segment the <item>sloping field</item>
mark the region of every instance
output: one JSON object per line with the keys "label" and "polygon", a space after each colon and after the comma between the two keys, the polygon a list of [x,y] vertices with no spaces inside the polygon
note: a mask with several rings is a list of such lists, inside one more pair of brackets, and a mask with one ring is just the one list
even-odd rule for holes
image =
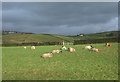
{"label": "sloping field", "polygon": [[[110,43],[111,45],[111,47],[105,47],[105,44],[93,44],[93,47],[100,49],[100,52],[94,52],[90,50],[84,50],[83,47],[90,44],[82,45],[72,45],[71,47],[75,48],[76,50],[76,52],[71,53],[67,51],[63,51],[63,53],[55,54],[54,54],[52,58],[45,58],[45,59],[40,57],[42,54],[50,52],[55,49],[59,49],[62,47],[60,46],[37,46],[35,50],[31,50],[29,45],[25,51],[23,47],[2,47],[2,79],[5,80],[117,80],[118,78],[118,43]],[[69,46],[70,45],[65,46],[68,48]]]}
{"label": "sloping field", "polygon": [[98,39],[109,38],[113,38],[117,36],[109,37],[105,35],[112,33],[115,35],[116,35],[120,34],[120,31],[110,31],[108,32],[103,32],[99,33],[87,34],[83,37],[78,36],[74,37],[76,36],[72,37],[74,40],[78,40],[83,39],[81,40],[92,39]]}
{"label": "sloping field", "polygon": [[62,42],[63,40],[66,41],[71,41],[72,43],[73,39],[69,37],[56,35],[42,34],[25,34],[21,35],[19,34],[17,35],[5,35],[2,37],[3,41],[3,43],[20,43],[24,42],[22,43],[27,42],[56,42],[54,41],[58,42]]}
{"label": "sloping field", "polygon": [[58,42],[62,42],[64,40],[66,42],[74,42],[74,40],[81,40],[92,39],[96,39],[111,38],[115,38],[113,37],[106,37],[106,33],[107,34],[111,33],[118,34],[118,31],[113,32],[115,31],[111,32],[107,32],[101,33],[91,34],[87,34],[84,36],[83,37],[79,36],[64,36],[60,35],[46,34],[22,34],[24,35],[18,34],[4,35],[2,37],[3,43],[22,43],[37,42],[41,42],[39,43],[46,42],[56,42],[54,41]]}

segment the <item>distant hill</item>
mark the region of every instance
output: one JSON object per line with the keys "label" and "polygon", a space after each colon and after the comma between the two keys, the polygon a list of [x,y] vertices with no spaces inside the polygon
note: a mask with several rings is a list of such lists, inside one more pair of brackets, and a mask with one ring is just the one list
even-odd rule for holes
{"label": "distant hill", "polygon": [[[82,36],[71,36],[76,40],[77,39],[78,40],[83,39],[81,40],[86,39],[98,39],[107,38],[111,38],[118,37],[119,34],[120,36],[120,31],[107,31],[109,32],[104,32],[91,34],[85,34],[87,35],[80,37]],[[114,35],[112,36],[107,36],[111,34],[112,34]]]}
{"label": "distant hill", "polygon": [[56,42],[54,41],[58,42],[62,42],[64,40],[66,42],[73,42],[75,40],[81,40],[86,39],[84,40],[89,39],[96,39],[100,38],[98,39],[102,38],[100,39],[105,38],[109,38],[118,37],[116,36],[111,36],[113,37],[109,36],[106,36],[106,35],[111,33],[115,34],[115,35],[119,33],[120,35],[120,31],[112,31],[108,32],[105,32],[93,34],[87,34],[84,36],[63,36],[59,35],[47,34],[15,34],[7,35],[3,35],[2,38],[3,43],[22,43],[37,42],[41,42],[39,43],[48,42]]}
{"label": "distant hill", "polygon": [[24,35],[17,34],[13,35],[15,34],[11,35],[13,34],[9,35],[3,35],[2,39],[3,41],[3,43],[22,43],[35,42],[41,42],[39,43],[46,42],[56,42],[54,41],[59,42],[60,42],[64,40],[66,42],[71,41],[69,42],[73,42],[73,39],[69,37],[57,35],[45,34],[22,34]]}

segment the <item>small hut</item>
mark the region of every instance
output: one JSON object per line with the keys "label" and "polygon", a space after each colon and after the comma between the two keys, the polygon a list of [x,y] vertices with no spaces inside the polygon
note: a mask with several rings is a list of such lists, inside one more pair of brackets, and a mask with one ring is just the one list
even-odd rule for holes
{"label": "small hut", "polygon": [[79,36],[84,36],[84,34],[79,34]]}

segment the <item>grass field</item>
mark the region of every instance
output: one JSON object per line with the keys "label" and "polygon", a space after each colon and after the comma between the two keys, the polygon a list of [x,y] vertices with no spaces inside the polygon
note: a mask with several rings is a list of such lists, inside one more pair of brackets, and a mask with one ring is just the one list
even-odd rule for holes
{"label": "grass field", "polygon": [[[111,47],[107,47],[103,46],[106,44],[93,44],[93,47],[99,48],[100,50],[100,52],[95,52],[88,50],[84,50],[83,47],[90,44],[80,45],[72,45],[70,46],[76,49],[76,52],[71,53],[67,51],[63,51],[63,53],[55,54],[54,54],[52,58],[41,58],[40,56],[45,53],[50,52],[54,49],[59,49],[62,47],[60,46],[37,46],[35,50],[30,50],[30,46],[29,45],[25,51],[23,47],[2,47],[2,79],[5,80],[117,80],[118,78],[118,43],[111,43],[112,46]],[[65,47],[69,47],[69,44],[68,46]]]}

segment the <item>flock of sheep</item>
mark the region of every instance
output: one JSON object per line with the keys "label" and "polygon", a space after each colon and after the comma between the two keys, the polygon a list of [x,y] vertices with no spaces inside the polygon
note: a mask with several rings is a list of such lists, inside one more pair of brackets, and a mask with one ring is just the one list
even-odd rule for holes
{"label": "flock of sheep", "polygon": [[[35,49],[35,46],[32,46],[31,49]],[[24,45],[24,49],[27,49],[26,45],[25,47]]]}
{"label": "flock of sheep", "polygon": [[[61,50],[53,50],[52,52],[43,54],[41,57],[45,58],[48,57],[53,57],[53,54],[56,53],[62,53],[62,50],[67,50],[67,48],[64,46],[62,46]],[[87,49],[92,50],[95,52],[99,52],[100,50],[96,48],[95,48],[91,45],[87,46],[85,46],[84,49],[87,50]],[[69,47],[68,50],[71,52],[75,52],[75,49],[71,47]],[[108,42],[106,45],[106,46],[110,47],[111,46]]]}
{"label": "flock of sheep", "polygon": [[90,49],[94,51],[95,52],[99,52],[99,49],[93,48],[91,44],[90,46],[85,46],[84,50],[85,49],[89,49],[90,51]]}
{"label": "flock of sheep", "polygon": [[73,48],[69,47],[68,49],[64,46],[62,46],[61,50],[53,50],[52,52],[43,54],[41,57],[45,58],[48,57],[53,57],[53,54],[56,53],[62,53],[62,50],[69,50],[70,52],[74,52],[76,50]]}
{"label": "flock of sheep", "polygon": [[[53,57],[53,54],[58,53],[62,53],[62,50],[67,50],[70,52],[75,52],[75,49],[71,47],[68,48],[68,49],[64,46],[61,46],[63,47],[59,50],[53,50],[52,52],[43,54],[41,57],[45,58],[49,57]],[[100,50],[96,48],[95,48],[91,45],[87,46],[85,46],[84,49],[86,50],[88,50],[86,49],[91,50],[95,52],[99,52]],[[106,46],[108,47],[112,46],[108,43],[106,43]],[[31,49],[35,49],[35,46],[32,46]],[[26,49],[26,47],[23,48]]]}

